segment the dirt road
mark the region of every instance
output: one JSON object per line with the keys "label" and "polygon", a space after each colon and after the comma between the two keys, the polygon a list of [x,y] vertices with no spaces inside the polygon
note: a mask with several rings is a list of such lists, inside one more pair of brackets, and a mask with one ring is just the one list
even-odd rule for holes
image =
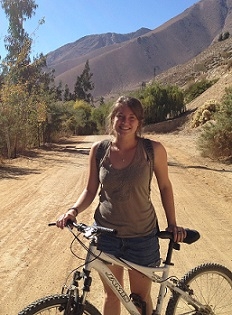
{"label": "dirt road", "polygon": [[[16,160],[3,164],[0,168],[0,202],[1,219],[0,242],[0,275],[1,285],[0,298],[1,306],[0,315],[14,315],[30,302],[45,295],[60,292],[60,288],[71,270],[83,262],[73,257],[70,252],[69,247],[72,238],[68,230],[60,231],[53,227],[48,228],[47,223],[56,219],[58,214],[63,213],[68,207],[72,205],[82,190],[85,182],[88,158],[88,151],[92,142],[103,137],[88,136],[83,138],[73,138],[68,145],[62,145],[54,150],[39,150],[29,157],[22,157]],[[195,147],[195,136],[188,134],[150,135],[150,138],[156,138],[164,144],[168,152],[170,177],[173,184],[177,212],[178,224],[199,230],[202,238],[196,243],[191,245],[182,245],[182,251],[176,252],[174,258],[176,275],[181,276],[196,265],[210,261],[222,263],[232,270],[232,166],[214,163],[200,157]],[[160,227],[165,228],[166,226],[156,184],[153,179],[152,188],[152,197],[159,219]],[[102,288],[98,276],[94,274],[93,288],[89,298],[101,309],[102,295]],[[79,220],[88,223],[92,222],[92,216],[97,199],[88,211],[80,215]],[[83,257],[83,251],[77,250],[78,254]]]}

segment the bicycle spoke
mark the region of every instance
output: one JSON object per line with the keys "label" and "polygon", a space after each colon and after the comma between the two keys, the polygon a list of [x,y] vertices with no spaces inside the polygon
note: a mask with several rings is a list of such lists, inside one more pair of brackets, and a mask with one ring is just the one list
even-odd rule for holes
{"label": "bicycle spoke", "polygon": [[204,308],[199,310],[185,301],[181,296],[182,295],[176,293],[170,300],[167,309],[166,315],[232,315],[232,276],[230,271],[226,268],[220,265],[214,264],[206,264],[195,268],[186,275],[182,281],[185,285],[185,288],[189,286],[192,298],[202,305]]}

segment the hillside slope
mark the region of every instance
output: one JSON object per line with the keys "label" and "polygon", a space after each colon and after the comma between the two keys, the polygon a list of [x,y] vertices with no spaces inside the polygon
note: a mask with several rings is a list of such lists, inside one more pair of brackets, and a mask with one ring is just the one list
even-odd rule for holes
{"label": "hillside slope", "polygon": [[219,79],[216,83],[197,98],[188,104],[188,109],[193,109],[198,107],[208,100],[213,99],[221,101],[227,87],[232,86],[232,36],[228,39],[221,42],[216,42],[193,59],[186,63],[172,68],[156,77],[155,80],[163,84],[175,84],[184,89],[191,83],[204,79],[212,80],[215,79]]}
{"label": "hillside slope", "polygon": [[179,15],[152,31],[143,28],[136,32],[125,35],[108,33],[106,34],[86,36],[72,44],[68,44],[49,54],[47,59],[49,68],[55,68],[56,82],[63,81],[63,86],[67,83],[70,89],[73,89],[77,76],[83,71],[86,60],[89,60],[90,68],[93,75],[93,81],[95,85],[95,89],[93,93],[95,97],[110,95],[116,93],[121,93],[126,90],[131,89],[142,84],[142,82],[147,82],[157,75],[177,65],[185,63],[193,58],[210,46],[218,37],[223,32],[228,31],[232,34],[232,0],[201,0]]}

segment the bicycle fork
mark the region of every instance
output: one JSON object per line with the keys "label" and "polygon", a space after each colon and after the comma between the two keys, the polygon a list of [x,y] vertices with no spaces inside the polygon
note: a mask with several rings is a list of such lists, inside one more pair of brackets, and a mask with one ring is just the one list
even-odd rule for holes
{"label": "bicycle fork", "polygon": [[[82,273],[78,271],[74,272],[72,284],[68,288],[64,287],[63,286],[62,293],[63,295],[66,288],[67,290],[66,294],[68,294],[69,298],[67,306],[64,314],[68,315],[73,313],[74,310],[75,315],[81,315],[83,314],[86,301],[87,295],[90,290],[91,282],[92,284],[92,279],[90,276],[90,271],[83,269]],[[82,294],[80,297],[79,290],[79,282],[82,278],[84,281]],[[72,310],[72,312],[69,311]]]}

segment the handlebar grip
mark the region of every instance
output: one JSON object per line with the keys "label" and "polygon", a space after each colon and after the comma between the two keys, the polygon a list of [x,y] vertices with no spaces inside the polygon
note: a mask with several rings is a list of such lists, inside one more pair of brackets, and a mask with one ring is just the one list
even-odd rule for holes
{"label": "handlebar grip", "polygon": [[[71,225],[73,225],[73,221],[69,220],[68,219],[66,226]],[[49,225],[47,226],[56,226],[56,222],[51,222],[47,224]]]}
{"label": "handlebar grip", "polygon": [[56,226],[56,223],[55,222],[52,222],[48,223],[48,226]]}
{"label": "handlebar grip", "polygon": [[183,241],[184,243],[191,244],[194,242],[195,242],[200,238],[200,234],[199,232],[195,230],[185,229],[186,230],[186,234],[187,234],[184,240]]}
{"label": "handlebar grip", "polygon": [[97,229],[99,232],[104,233],[117,234],[117,231],[114,229],[107,228],[103,227],[99,227],[98,225]]}
{"label": "handlebar grip", "polygon": [[[190,244],[191,244],[197,241],[200,237],[200,233],[198,231],[185,228],[187,234],[184,240],[183,239],[183,243]],[[168,239],[173,240],[173,233],[168,231],[159,231],[157,234],[159,238],[164,239]]]}

